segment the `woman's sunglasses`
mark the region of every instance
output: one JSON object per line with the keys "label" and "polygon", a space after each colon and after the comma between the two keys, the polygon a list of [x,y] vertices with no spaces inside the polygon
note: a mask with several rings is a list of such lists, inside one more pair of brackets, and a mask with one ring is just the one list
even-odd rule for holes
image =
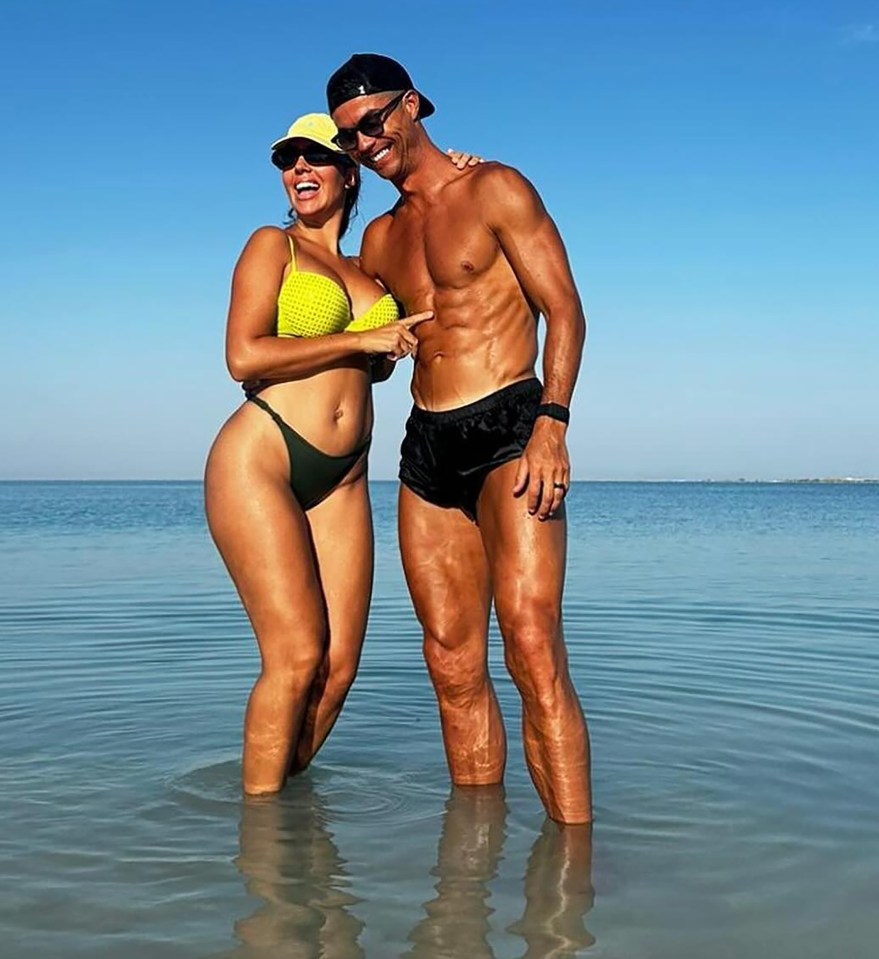
{"label": "woman's sunglasses", "polygon": [[341,148],[348,151],[356,149],[358,133],[368,137],[378,137],[384,134],[384,125],[388,117],[401,102],[409,91],[403,91],[381,108],[369,111],[362,116],[355,127],[339,128],[337,134],[331,139]]}
{"label": "woman's sunglasses", "polygon": [[346,162],[350,163],[347,158],[339,154],[317,146],[298,147],[294,145],[282,147],[271,154],[271,162],[283,172],[295,166],[301,155],[309,166],[316,167],[334,165],[340,165]]}

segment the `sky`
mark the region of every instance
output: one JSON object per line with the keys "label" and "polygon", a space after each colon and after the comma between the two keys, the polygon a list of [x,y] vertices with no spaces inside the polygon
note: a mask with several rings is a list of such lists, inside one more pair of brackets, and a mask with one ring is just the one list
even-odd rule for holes
{"label": "sky", "polygon": [[[879,477],[879,3],[628,0],[370,3],[192,0],[140,2],[5,0],[0,45],[0,347],[7,395],[0,414],[0,479],[197,479],[216,430],[242,399],[224,366],[223,341],[231,269],[248,235],[259,225],[282,222],[287,208],[267,147],[301,113],[324,109],[325,78],[353,52],[381,52],[400,59],[438,109],[425,125],[438,146],[462,148],[517,167],[535,184],[562,233],[589,320],[589,337],[572,409],[569,439],[574,479]],[[409,398],[407,366],[375,390],[377,422],[370,468],[373,479],[392,479]],[[364,225],[394,201],[393,187],[366,173],[361,208],[345,249],[355,254]]]}

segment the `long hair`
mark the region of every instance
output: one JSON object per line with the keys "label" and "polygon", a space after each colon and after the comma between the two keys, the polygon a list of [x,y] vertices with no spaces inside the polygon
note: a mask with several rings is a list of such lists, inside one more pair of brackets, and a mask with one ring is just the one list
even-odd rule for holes
{"label": "long hair", "polygon": [[[346,191],[343,213],[340,228],[340,240],[348,232],[351,219],[357,211],[357,207],[361,185],[360,167],[346,156],[340,156],[338,167],[344,176],[354,169],[354,180],[352,184]],[[288,211],[286,225],[292,225],[296,220],[295,210],[292,206]]]}
{"label": "long hair", "polygon": [[361,184],[360,169],[358,165],[345,156],[345,163],[341,167],[343,173],[347,173],[352,167],[354,172],[354,179],[352,184],[348,189],[346,194],[342,220],[340,228],[340,238],[344,236],[349,230],[351,217],[357,212],[357,207]]}

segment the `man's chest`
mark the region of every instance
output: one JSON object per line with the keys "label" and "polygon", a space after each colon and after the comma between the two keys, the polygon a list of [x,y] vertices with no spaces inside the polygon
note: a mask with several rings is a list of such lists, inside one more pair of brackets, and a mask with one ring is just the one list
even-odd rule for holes
{"label": "man's chest", "polygon": [[415,211],[404,210],[396,217],[386,236],[382,252],[382,278],[395,294],[407,304],[439,290],[464,288],[477,281],[495,262],[499,254],[497,239],[480,217],[478,211],[460,203]]}

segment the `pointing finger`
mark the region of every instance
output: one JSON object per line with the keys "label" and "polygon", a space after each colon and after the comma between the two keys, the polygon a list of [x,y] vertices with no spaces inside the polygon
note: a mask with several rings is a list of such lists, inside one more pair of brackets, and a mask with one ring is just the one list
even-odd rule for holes
{"label": "pointing finger", "polygon": [[428,310],[402,318],[398,322],[408,330],[424,321],[434,317],[434,311]]}

